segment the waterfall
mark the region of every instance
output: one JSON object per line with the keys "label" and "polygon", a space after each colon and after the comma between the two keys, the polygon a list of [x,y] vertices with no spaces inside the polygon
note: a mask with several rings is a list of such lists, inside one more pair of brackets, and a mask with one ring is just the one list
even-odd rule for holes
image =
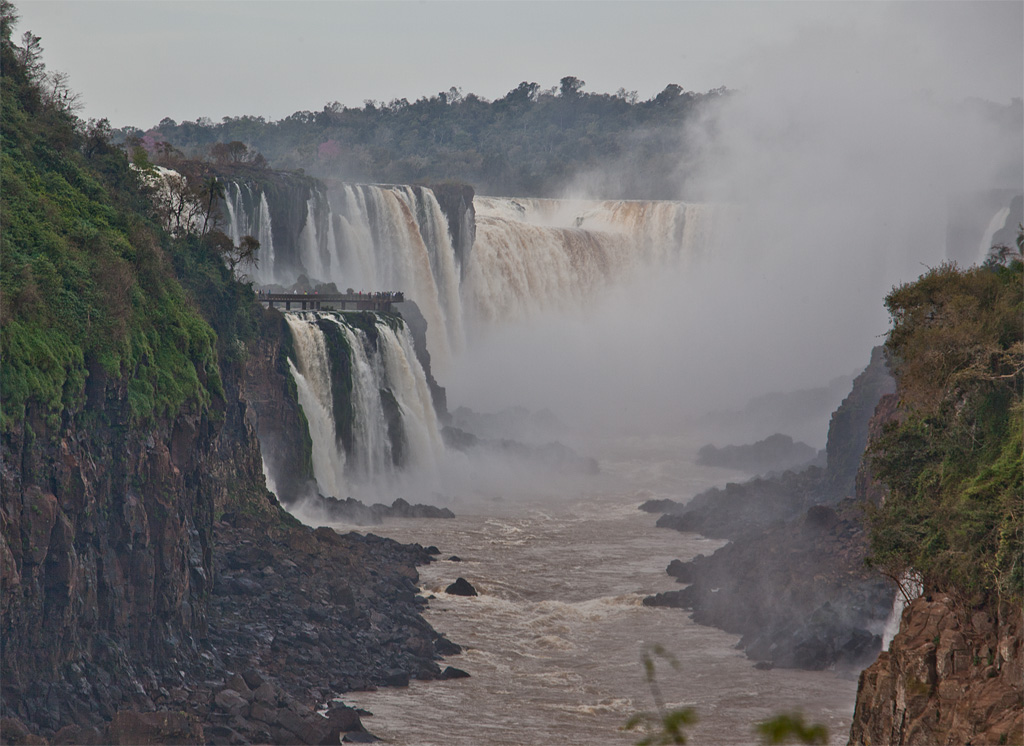
{"label": "waterfall", "polygon": [[226,215],[226,234],[237,245],[243,236],[254,236],[260,244],[256,265],[248,263],[243,266],[243,273],[259,284],[268,284],[274,281],[274,269],[275,257],[270,210],[265,194],[261,191],[257,201],[248,183],[228,182],[225,191],[224,208]]}
{"label": "waterfall", "polygon": [[486,324],[508,319],[527,318],[546,310],[578,309],[602,290],[629,279],[642,266],[675,266],[700,259],[716,239],[723,218],[721,206],[651,201],[584,201],[477,197],[473,200],[476,210],[476,240],[467,267],[463,298],[473,320]]}
{"label": "waterfall", "polygon": [[991,252],[993,239],[996,233],[1004,227],[1012,209],[1008,206],[999,210],[992,218],[987,226],[980,243],[978,251],[978,264],[983,264],[988,258]]}
{"label": "waterfall", "polygon": [[335,242],[331,254],[336,258],[329,278],[342,288],[400,290],[418,305],[428,323],[428,345],[439,372],[443,373],[463,344],[463,316],[460,292],[460,271],[444,214],[432,192],[426,188],[405,186],[345,185],[331,193]]}
{"label": "waterfall", "polygon": [[378,328],[383,342],[383,354],[392,393],[401,408],[409,450],[409,463],[421,469],[433,469],[442,455],[444,448],[440,433],[440,429],[424,370],[417,360],[409,330],[404,324],[396,331],[386,324],[379,324]]}
{"label": "waterfall", "polygon": [[911,572],[903,574],[893,600],[893,605],[885,623],[882,636],[882,650],[887,650],[893,639],[899,631],[903,611],[909,602],[921,595],[923,588],[920,576],[916,573]]}
{"label": "waterfall", "polygon": [[345,497],[346,487],[344,476],[346,458],[344,449],[338,443],[331,388],[331,374],[323,332],[307,318],[286,313],[286,319],[291,331],[297,361],[289,360],[289,367],[296,384],[299,402],[307,420],[312,447],[312,462],[314,474],[321,493],[336,497]]}
{"label": "waterfall", "polygon": [[[404,473],[415,474],[417,480],[436,478],[438,463],[445,451],[424,370],[416,358],[409,330],[399,319],[364,313],[306,312],[286,314],[297,360],[288,360],[313,445],[312,461],[314,476],[322,494],[342,498],[349,496],[349,491],[387,487]],[[331,338],[340,334],[339,344]]]}

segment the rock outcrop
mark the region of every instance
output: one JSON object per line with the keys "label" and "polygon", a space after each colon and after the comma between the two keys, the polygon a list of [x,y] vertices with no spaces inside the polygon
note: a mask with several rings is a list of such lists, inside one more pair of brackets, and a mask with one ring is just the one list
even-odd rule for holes
{"label": "rock outcrop", "polygon": [[737,469],[753,473],[761,473],[791,469],[808,465],[816,457],[816,451],[805,443],[794,441],[792,437],[779,433],[752,444],[717,447],[709,444],[701,448],[698,454],[698,463]]}
{"label": "rock outcrop", "polygon": [[904,609],[900,629],[889,647],[861,675],[849,743],[853,745],[918,744],[923,746],[965,744],[1024,744],[1024,643],[1021,608],[1006,605],[995,619],[986,612],[969,613],[958,608],[951,596],[937,594],[915,599]]}
{"label": "rock outcrop", "polygon": [[693,620],[742,635],[740,646],[752,659],[774,666],[819,669],[835,665],[860,666],[872,658],[881,647],[881,629],[892,605],[893,589],[876,573],[866,568],[867,542],[859,507],[852,498],[855,491],[856,467],[865,448],[872,412],[883,395],[893,389],[880,349],[873,351],[869,367],[855,379],[853,389],[833,416],[828,435],[826,468],[814,467],[706,491],[685,504],[662,500],[643,504],[640,509],[664,513],[656,525],[734,541],[707,557],[700,556],[688,563],[673,562],[668,572],[689,587],[644,599],[647,605],[672,606],[693,611]]}

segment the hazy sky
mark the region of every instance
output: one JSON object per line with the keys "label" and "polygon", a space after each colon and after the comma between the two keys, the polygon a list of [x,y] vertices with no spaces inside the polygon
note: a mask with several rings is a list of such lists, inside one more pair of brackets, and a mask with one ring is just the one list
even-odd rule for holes
{"label": "hazy sky", "polygon": [[822,31],[827,35],[855,26],[869,41],[862,52],[869,66],[879,48],[906,73],[920,72],[921,87],[947,99],[974,95],[999,101],[1022,95],[1023,2],[951,2],[877,3],[799,2],[328,2],[24,0],[16,2],[22,19],[15,33],[30,29],[42,37],[49,68],[67,72],[85,104],[85,117],[108,117],[114,125],[150,126],[165,117],[183,120],[252,114],[277,119],[299,110],[318,110],[331,100],[358,107],[366,99],[420,98],[455,86],[493,100],[527,79],[549,88],[567,74],[584,79],[588,91],[613,92],[622,87],[649,99],[671,82],[699,92],[723,85],[736,89],[757,78],[761,50],[785,47]]}

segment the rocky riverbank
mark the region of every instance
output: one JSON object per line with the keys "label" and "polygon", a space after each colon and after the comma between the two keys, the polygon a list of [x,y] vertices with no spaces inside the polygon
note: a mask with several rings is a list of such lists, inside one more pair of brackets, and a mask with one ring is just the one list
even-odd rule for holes
{"label": "rocky riverbank", "polygon": [[859,461],[867,442],[869,424],[877,403],[895,387],[879,350],[874,351],[868,368],[855,379],[852,391],[832,417],[826,450],[827,465],[710,490],[683,504],[663,500],[643,504],[640,509],[663,513],[656,525],[733,541],[709,557],[699,556],[689,563],[673,562],[667,572],[689,587],[646,598],[644,604],[692,610],[694,620],[743,636],[738,646],[761,665],[817,669],[840,665],[859,667],[875,656],[881,647],[881,632],[891,608],[894,590],[879,574],[866,568],[867,544],[860,502],[845,497],[855,495]]}

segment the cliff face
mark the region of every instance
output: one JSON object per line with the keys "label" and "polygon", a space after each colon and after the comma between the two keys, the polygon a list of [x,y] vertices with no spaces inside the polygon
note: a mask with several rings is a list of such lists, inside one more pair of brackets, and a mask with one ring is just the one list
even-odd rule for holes
{"label": "cliff face", "polygon": [[957,611],[952,599],[943,593],[915,599],[903,612],[900,630],[887,650],[861,674],[849,744],[919,744],[923,746],[965,744],[1024,744],[1024,712],[1022,682],[1024,675],[1021,608],[1005,605],[994,618],[981,610],[967,617]]}
{"label": "cliff face", "polygon": [[260,337],[251,343],[244,369],[243,387],[252,425],[258,434],[262,453],[269,473],[275,477],[274,489],[283,502],[290,503],[306,492],[308,483],[312,480],[311,447],[306,420],[297,400],[294,383],[287,366],[287,358],[291,351],[291,336],[283,317],[278,311],[265,310]]}
{"label": "cliff face", "polygon": [[475,191],[472,186],[465,184],[444,183],[430,186],[447,220],[453,248],[460,265],[460,271],[464,274],[470,252],[475,240],[475,210],[473,202]]}
{"label": "cliff face", "polygon": [[235,385],[225,387],[226,397],[203,416],[187,410],[144,429],[130,426],[124,382],[104,381],[99,369],[92,376],[85,410],[51,427],[29,407],[25,420],[4,435],[2,478],[2,652],[4,704],[8,713],[55,730],[61,723],[110,718],[118,707],[152,708],[149,693],[190,668],[208,631],[207,606],[213,582],[212,529],[216,505],[234,499],[263,499],[258,448]]}

